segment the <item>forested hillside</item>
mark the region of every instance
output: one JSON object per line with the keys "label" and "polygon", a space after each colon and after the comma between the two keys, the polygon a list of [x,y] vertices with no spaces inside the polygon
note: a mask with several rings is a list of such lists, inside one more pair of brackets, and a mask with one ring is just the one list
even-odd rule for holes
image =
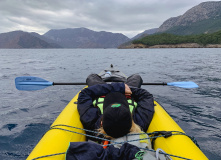
{"label": "forested hillside", "polygon": [[157,45],[168,45],[173,44],[190,43],[196,43],[201,45],[214,44],[221,44],[221,31],[220,31],[210,34],[189,35],[182,36],[180,35],[175,35],[167,33],[158,34],[147,36],[143,38],[138,40],[135,40],[131,43],[136,44],[142,44],[150,46]]}

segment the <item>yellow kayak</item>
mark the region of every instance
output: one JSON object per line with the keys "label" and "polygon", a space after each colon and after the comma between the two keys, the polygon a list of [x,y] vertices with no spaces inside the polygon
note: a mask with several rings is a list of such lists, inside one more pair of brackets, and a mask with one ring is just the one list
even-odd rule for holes
{"label": "yellow kayak", "polygon": [[[86,141],[85,131],[76,128],[83,128],[82,123],[81,125],[79,114],[77,109],[77,105],[78,93],[69,103],[60,114],[51,126],[51,127],[45,134],[39,142],[35,147],[26,160],[40,159],[47,160],[65,160],[65,154],[69,146],[69,143],[72,142]],[[169,115],[160,104],[155,101],[155,112],[151,123],[148,129],[147,133],[150,133],[158,131],[177,131],[183,133],[178,135],[173,135],[166,138],[164,137],[159,137],[154,140],[154,150],[160,148],[170,155],[179,156],[177,157],[171,156],[172,160],[181,160],[178,157],[183,157],[188,159],[199,160],[206,160],[208,159],[204,154],[197,146],[185,133],[173,119]],[[115,76],[117,79],[121,79],[125,80],[126,76],[121,72],[112,68],[103,71],[100,75],[105,78],[107,71],[111,73],[111,76]]]}

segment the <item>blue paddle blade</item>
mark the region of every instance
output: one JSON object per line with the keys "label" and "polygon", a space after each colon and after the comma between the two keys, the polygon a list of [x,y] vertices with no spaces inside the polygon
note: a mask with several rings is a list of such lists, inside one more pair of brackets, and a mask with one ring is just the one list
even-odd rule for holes
{"label": "blue paddle blade", "polygon": [[15,84],[17,89],[20,90],[29,91],[40,90],[53,85],[53,82],[50,82],[41,78],[35,77],[25,76],[23,77],[17,77],[15,80]]}
{"label": "blue paddle blade", "polygon": [[167,83],[167,85],[172,86],[174,86],[182,88],[198,88],[199,86],[195,83],[191,81],[187,81],[185,82],[175,82]]}

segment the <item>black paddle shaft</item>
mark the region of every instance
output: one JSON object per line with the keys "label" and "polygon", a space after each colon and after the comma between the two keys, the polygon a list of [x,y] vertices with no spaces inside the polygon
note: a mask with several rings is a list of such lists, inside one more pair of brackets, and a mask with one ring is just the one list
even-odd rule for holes
{"label": "black paddle shaft", "polygon": [[142,85],[167,85],[167,83],[165,82],[161,82],[163,83],[142,83]]}
{"label": "black paddle shaft", "polygon": [[[80,82],[70,83],[57,83],[53,82],[53,85],[88,85],[85,83]],[[164,82],[162,83],[144,83],[141,85],[166,85],[168,84]]]}
{"label": "black paddle shaft", "polygon": [[53,82],[53,85],[88,85],[85,83],[80,82],[70,83],[57,83]]}

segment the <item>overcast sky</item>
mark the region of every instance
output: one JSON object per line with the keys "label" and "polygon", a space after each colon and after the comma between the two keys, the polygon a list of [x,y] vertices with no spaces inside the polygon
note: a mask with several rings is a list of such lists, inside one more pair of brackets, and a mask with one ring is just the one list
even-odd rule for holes
{"label": "overcast sky", "polygon": [[115,33],[122,33],[130,38],[148,29],[157,28],[166,20],[171,17],[175,17],[184,14],[189,9],[205,1],[201,0],[0,0],[0,33],[8,32],[16,30],[21,30],[29,32],[36,32],[40,34],[46,33],[49,29],[60,29],[84,27],[96,31],[107,31]]}

